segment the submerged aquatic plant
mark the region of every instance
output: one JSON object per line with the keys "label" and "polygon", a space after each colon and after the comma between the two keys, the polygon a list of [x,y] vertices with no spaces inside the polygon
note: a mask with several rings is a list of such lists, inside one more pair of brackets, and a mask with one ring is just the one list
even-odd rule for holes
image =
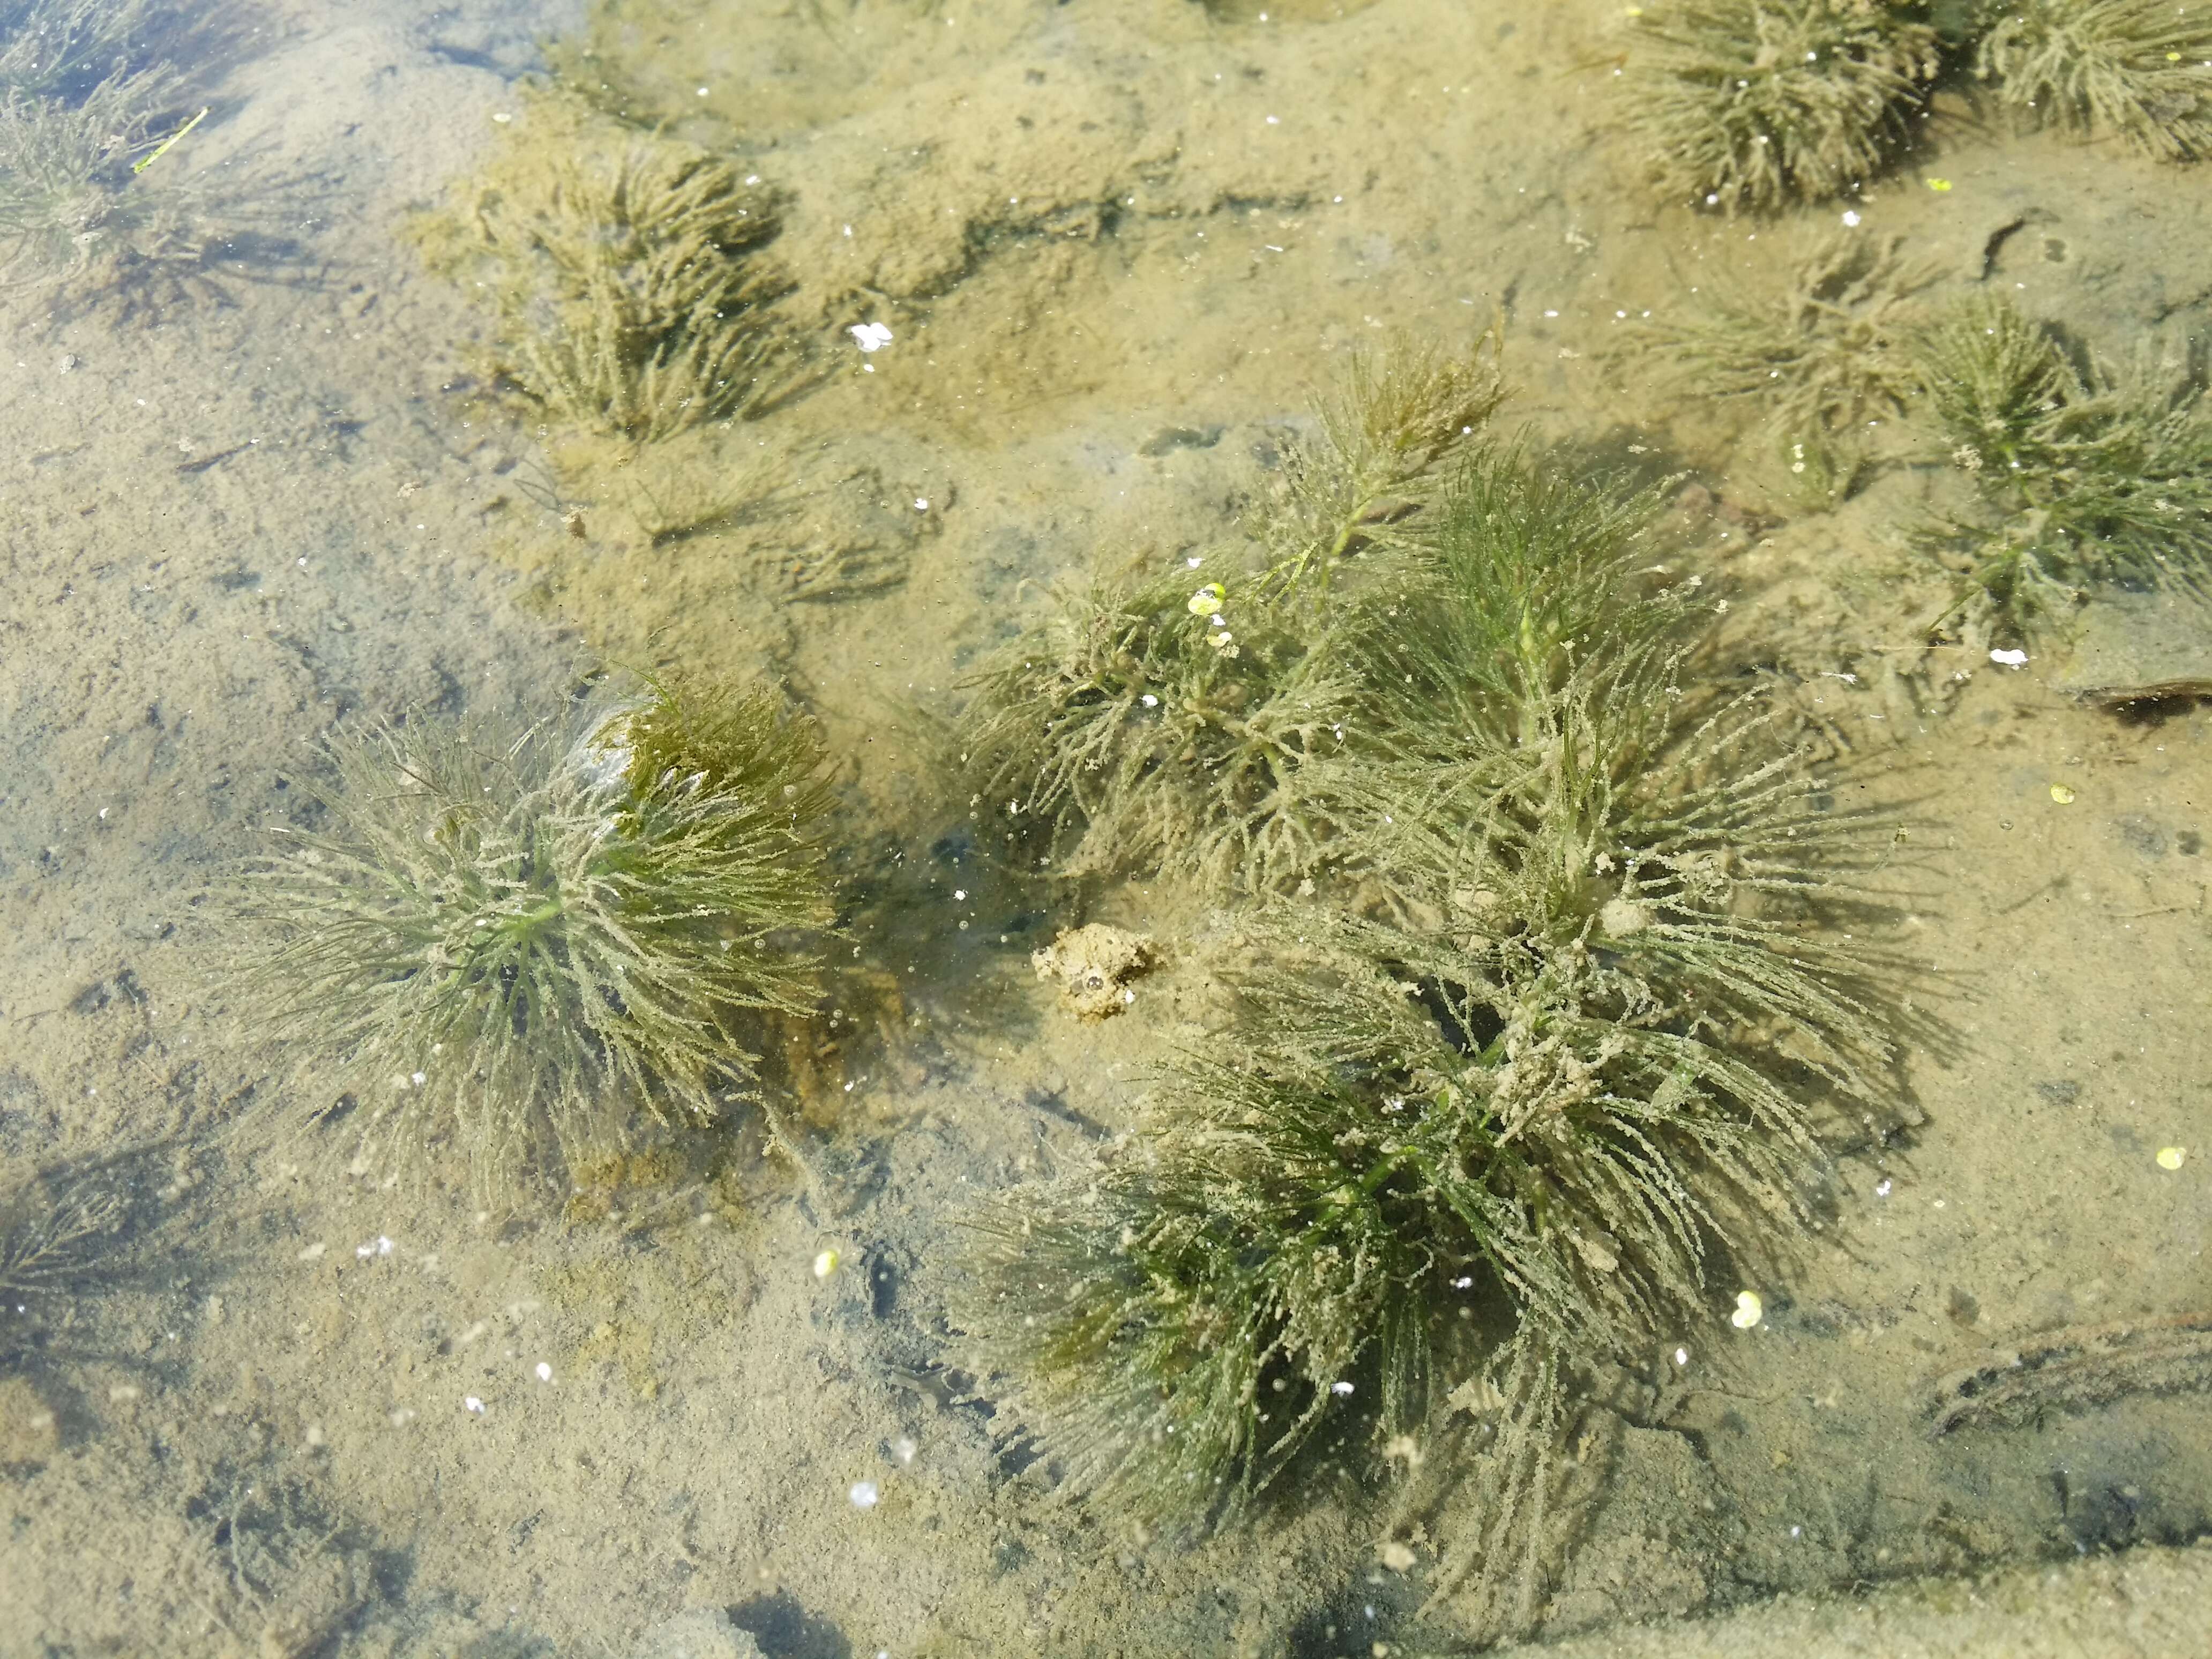
{"label": "submerged aquatic plant", "polygon": [[1786,452],[1799,479],[1812,470],[1835,487],[1815,494],[1844,495],[1860,462],[1861,433],[1869,417],[1902,412],[1919,384],[1905,344],[1919,315],[1911,296],[1936,280],[1933,273],[1909,266],[1899,258],[1899,238],[1828,236],[1808,253],[1784,293],[1757,295],[1708,282],[1703,305],[1678,317],[1659,316],[1643,323],[1637,331],[1660,347],[1685,387],[1707,396],[1747,399],[1759,404],[1761,425]]}
{"label": "submerged aquatic plant", "polygon": [[98,84],[143,63],[148,38],[155,29],[184,22],[161,0],[0,0],[0,94],[78,101]]}
{"label": "submerged aquatic plant", "polygon": [[1283,489],[1273,510],[1255,526],[1255,557],[1202,581],[1180,566],[1170,576],[1101,579],[1007,647],[975,679],[963,748],[981,800],[1009,842],[1061,857],[1065,874],[1160,868],[1218,885],[1267,891],[1306,878],[1330,835],[1329,807],[1304,787],[1310,761],[1338,747],[1360,700],[1352,640],[1375,620],[1345,591],[1382,585],[1426,534],[1425,512],[1452,464],[1482,430],[1505,395],[1492,336],[1490,351],[1459,360],[1416,353],[1355,362],[1312,438],[1285,444]]}
{"label": "submerged aquatic plant", "polygon": [[1267,886],[1297,878],[1311,865],[1326,830],[1300,793],[1306,763],[1334,742],[1355,694],[1324,652],[1281,617],[1283,600],[1254,582],[1194,584],[1170,576],[1139,586],[1103,582],[1019,641],[980,682],[964,744],[985,811],[1005,823],[1007,842],[1037,849],[1040,864],[1063,848],[1056,867],[1069,876],[1163,867],[1219,884]]}
{"label": "submerged aquatic plant", "polygon": [[1647,143],[1650,169],[1666,194],[1727,211],[1773,210],[1791,200],[1820,199],[1844,192],[1878,173],[1909,141],[1908,118],[1941,66],[1936,33],[1881,0],[1679,0],[1641,13],[1624,81],[1632,127]]}
{"label": "submerged aquatic plant", "polygon": [[0,282],[83,283],[88,289],[144,291],[151,288],[182,289],[204,268],[207,246],[194,221],[198,195],[177,166],[149,166],[159,143],[149,131],[168,106],[174,84],[164,71],[147,71],[102,80],[76,105],[11,91],[0,92]]}
{"label": "submerged aquatic plant", "polygon": [[1870,1100],[1890,1047],[1849,955],[1811,930],[1870,860],[1867,824],[1835,813],[1756,696],[1711,698],[1685,677],[1695,611],[1683,591],[1651,587],[1646,538],[1656,497],[1556,477],[1521,451],[1481,454],[1436,507],[1428,540],[1404,568],[1395,628],[1364,636],[1367,698],[1352,741],[1312,770],[1337,807],[1345,876],[1309,900],[1273,900],[1248,919],[1221,970],[1243,993],[1241,1018],[1182,1063],[1140,1133],[1101,1164],[1000,1199],[975,1218],[980,1244],[953,1320],[1008,1411],[1087,1492],[1149,1525],[1210,1522],[1239,1513],[1300,1462],[1378,1462],[1467,1410],[1491,1419],[1496,1437],[1471,1487],[1473,1549],[1450,1564],[1439,1594],[1463,1590],[1479,1622],[1527,1615],[1539,1577],[1553,1443],[1578,1369],[1635,1361],[1670,1329],[1708,1315],[1705,1267],[1714,1252],[1807,1220],[1802,1189],[1824,1105]]}
{"label": "submerged aquatic plant", "polygon": [[2134,148],[2159,160],[2187,162],[2212,155],[2212,14],[2165,0],[1995,0],[1974,49],[1974,73],[1995,84],[1998,102],[2017,115],[2078,134],[2116,133]]}
{"label": "submerged aquatic plant", "polygon": [[19,1316],[36,1313],[37,1302],[115,1283],[133,1265],[143,1211],[142,1201],[154,1146],[137,1146],[88,1158],[53,1163],[0,1177],[0,1368],[20,1359],[37,1326]]}
{"label": "submerged aquatic plant", "polygon": [[465,204],[428,217],[416,230],[434,269],[487,291],[498,315],[485,366],[496,382],[532,406],[592,429],[633,440],[653,440],[706,422],[757,415],[803,383],[799,339],[773,305],[793,284],[763,252],[781,228],[775,191],[699,147],[619,125],[544,94],[529,102],[530,130],[477,181]]}
{"label": "submerged aquatic plant", "polygon": [[1510,394],[1499,368],[1503,331],[1495,325],[1463,358],[1419,348],[1352,356],[1339,386],[1320,401],[1317,433],[1310,439],[1286,442],[1282,453],[1283,489],[1277,511],[1263,524],[1263,541],[1272,556],[1265,581],[1274,591],[1309,588],[1314,602],[1323,603],[1336,574],[1354,557],[1422,545],[1418,510],[1432,500]]}
{"label": "submerged aquatic plant", "polygon": [[1927,539],[1966,562],[1961,593],[1939,625],[2024,637],[2063,618],[2095,584],[2202,586],[2212,574],[2212,416],[2197,362],[2159,363],[2143,356],[2122,371],[2085,352],[2077,359],[2049,327],[2027,319],[2003,295],[1980,295],[1962,303],[1918,337],[1915,354],[1929,404],[1952,442],[1951,462],[1971,480],[1979,501],[1974,513],[1934,526]]}
{"label": "submerged aquatic plant", "polygon": [[532,1165],[574,1164],[621,1146],[633,1111],[696,1125],[756,1080],[739,1024],[746,1012],[805,1015],[815,994],[817,961],[805,939],[828,919],[813,820],[825,805],[811,734],[781,720],[773,700],[709,684],[678,685],[599,718],[578,743],[544,726],[504,742],[426,715],[329,740],[334,781],[318,796],[330,819],[320,830],[277,829],[278,848],[254,866],[232,908],[239,975],[272,1030],[331,1059],[368,1120],[363,1134],[379,1157],[410,1160],[441,1139],[458,1142],[481,1192],[502,1194]]}
{"label": "submerged aquatic plant", "polygon": [[632,789],[641,795],[671,780],[714,793],[757,800],[783,812],[797,836],[810,835],[830,811],[833,794],[823,770],[821,739],[812,722],[787,718],[781,697],[768,689],[748,689],[710,677],[679,672],[644,678],[647,696],[619,718],[620,743],[628,754],[626,775]]}
{"label": "submerged aquatic plant", "polygon": [[80,1273],[125,1223],[131,1201],[129,1185],[116,1174],[125,1160],[121,1157],[78,1166],[64,1166],[31,1174],[0,1188],[0,1298],[12,1299],[36,1291],[61,1288]]}

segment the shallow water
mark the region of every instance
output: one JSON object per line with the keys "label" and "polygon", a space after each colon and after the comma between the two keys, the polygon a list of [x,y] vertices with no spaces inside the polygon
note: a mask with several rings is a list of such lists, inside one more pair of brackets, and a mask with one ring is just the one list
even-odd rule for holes
{"label": "shallow water", "polygon": [[[1318,1654],[1446,1651],[1480,1635],[1426,1604],[1454,1528],[1451,1475],[1317,1487],[1210,1539],[1160,1540],[1062,1497],[950,1356],[942,1308],[961,1207],[1132,1127],[1164,1060],[1213,1032],[1218,1000],[1194,947],[1224,896],[1145,879],[1068,891],[988,859],[932,744],[978,659],[1103,556],[1181,561],[1224,544],[1346,354],[1389,337],[1462,348],[1501,319],[1516,422],[1589,459],[1686,472],[1700,573],[1730,599],[1716,659],[1758,665],[1807,720],[1846,791],[1906,826],[1880,933],[1911,1034],[1882,1111],[1838,1127],[1823,1228],[1729,1264],[1709,1316],[1578,1407],[1543,1636],[2172,1547],[2212,1537],[2212,1100],[2206,990],[2212,656],[2193,621],[2160,623],[2154,661],[2104,635],[2094,673],[2039,646],[2018,666],[1928,636],[1947,583],[1902,529],[1944,487],[1942,446],[1908,420],[1877,435],[1879,465],[1832,511],[1796,499],[1756,398],[1702,398],[1636,324],[1714,282],[1780,283],[1843,207],[1730,220],[1655,202],[1615,96],[1619,8],[1416,0],[1202,6],[1188,0],[670,0],[662,4],[271,5],[173,39],[191,132],[156,161],[223,250],[136,305],[73,276],[2,289],[0,535],[0,1177],[112,1195],[97,1260],[7,1310],[0,1345],[0,1654]],[[702,664],[781,683],[823,722],[843,801],[835,862],[852,937],[831,1000],[857,1012],[791,1067],[811,1182],[741,1111],[662,1181],[640,1173],[491,1212],[453,1168],[410,1178],[349,1164],[313,1076],[286,1070],[219,977],[208,896],[295,805],[332,725],[410,712],[538,719],[600,665]],[[784,302],[820,374],[773,409],[632,450],[495,406],[469,354],[491,325],[473,293],[425,270],[417,216],[543,129],[526,84],[551,64],[609,111],[737,157],[783,193]],[[1855,199],[1850,234],[1899,239],[1931,301],[1996,289],[2112,356],[2204,349],[2212,173],[2007,123],[1942,91],[1920,151]],[[1030,973],[1030,951],[1094,918],[1152,933],[1166,950],[1118,1018],[1079,1024]],[[2212,1552],[2191,1547],[2158,1583],[2158,1616],[2212,1629]],[[2015,1650],[2072,1589],[2033,1574],[2006,1581]],[[2015,1373],[2072,1366],[2003,1421],[1957,1410]],[[2087,1652],[2167,1650],[2082,1613]],[[2154,704],[2081,693],[2179,686]]]}

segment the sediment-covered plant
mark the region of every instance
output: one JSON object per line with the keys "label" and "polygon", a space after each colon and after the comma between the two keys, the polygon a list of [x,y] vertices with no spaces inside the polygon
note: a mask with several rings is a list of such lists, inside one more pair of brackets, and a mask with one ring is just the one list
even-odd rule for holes
{"label": "sediment-covered plant", "polygon": [[702,1124],[756,1081],[744,1025],[748,1014],[805,1015],[815,996],[817,959],[809,944],[828,919],[815,823],[825,804],[814,739],[769,696],[707,683],[678,683],[570,730],[550,723],[508,738],[425,714],[329,739],[330,782],[316,793],[327,819],[316,829],[280,828],[228,908],[235,971],[253,1010],[276,1035],[307,1048],[358,1103],[371,1156],[403,1164],[450,1142],[486,1195],[505,1195],[526,1172],[568,1166],[621,1146],[635,1115]]}
{"label": "sediment-covered plant", "polygon": [[2080,135],[2116,134],[2139,151],[2169,162],[2195,161],[2212,154],[2212,13],[2168,0],[1995,0],[1986,7],[1973,51],[1974,72],[1994,85],[1997,102],[2018,117]]}
{"label": "sediment-covered plant", "polygon": [[1913,349],[1929,405],[1952,444],[1950,460],[1973,484],[1975,507],[1932,526],[1925,538],[1942,555],[1964,565],[1960,595],[1941,624],[1984,636],[2022,637],[2057,624],[2099,583],[2201,585],[2212,576],[2212,410],[2207,407],[2200,365],[2188,359],[2160,362],[2144,353],[2123,369],[2069,347],[2048,326],[2028,319],[2004,295],[1980,295],[1963,302],[1919,336]]}
{"label": "sediment-covered plant", "polygon": [[1661,360],[1686,392],[1751,403],[1802,493],[1825,505],[1844,494],[1863,459],[1865,422],[1903,412],[1919,383],[1905,344],[1921,315],[1911,297],[1935,278],[1899,259],[1899,240],[1848,234],[1826,238],[1804,258],[1785,291],[1759,295],[1710,278],[1680,314],[1661,314],[1639,323],[1636,332],[1662,353]]}
{"label": "sediment-covered plant", "polygon": [[1836,814],[1757,696],[1705,690],[1690,672],[1698,626],[1694,588],[1652,568],[1653,495],[1557,476],[1525,451],[1486,446],[1431,509],[1426,532],[1364,604],[1393,624],[1359,631],[1346,659],[1359,696],[1343,745],[1309,766],[1310,787],[1330,803],[1329,869],[1322,880],[1246,912],[1218,958],[1243,1011],[1176,1067],[1148,1121],[1100,1164],[1009,1194],[979,1212],[974,1274],[952,1316],[1004,1406],[1083,1492],[1149,1526],[1210,1523],[1245,1510],[1295,1467],[1370,1470],[1483,1418],[1492,1437],[1463,1486],[1465,1544],[1437,1585],[1484,1626],[1526,1619],[1541,1573],[1554,1443],[1577,1372],[1597,1363],[1637,1363],[1660,1338],[1713,1316],[1707,1269],[1718,1253],[1799,1227],[1824,1109],[1873,1097],[1889,1045],[1848,953],[1816,930],[1869,860],[1868,825]]}
{"label": "sediment-covered plant", "polygon": [[1625,64],[1630,127],[1644,145],[1650,171],[1667,196],[1727,212],[1771,210],[1793,200],[1817,200],[1845,192],[1878,174],[1910,143],[1909,120],[1942,65],[1935,31],[1881,0],[1680,0],[1644,9],[1636,21]]}
{"label": "sediment-covered plant", "polygon": [[424,216],[415,229],[434,270],[485,292],[495,309],[495,333],[482,353],[483,368],[496,386],[532,409],[592,430],[641,441],[705,422],[756,415],[801,384],[804,373],[799,338],[774,306],[793,284],[764,251],[781,228],[779,197],[755,176],[695,145],[628,127],[546,93],[526,101],[524,130],[449,208]]}
{"label": "sediment-covered plant", "polygon": [[1218,889],[1268,890],[1310,875],[1330,834],[1330,805],[1306,788],[1310,763],[1340,746],[1360,699],[1358,637],[1382,619],[1357,596],[1382,590],[1427,532],[1427,508],[1455,461],[1484,428],[1505,395],[1493,349],[1462,360],[1413,352],[1355,363],[1311,435],[1285,441],[1280,489],[1244,549],[1146,574],[1110,573],[1060,602],[1054,615],[1006,647],[978,676],[963,744],[981,818],[1069,875],[1160,868]]}

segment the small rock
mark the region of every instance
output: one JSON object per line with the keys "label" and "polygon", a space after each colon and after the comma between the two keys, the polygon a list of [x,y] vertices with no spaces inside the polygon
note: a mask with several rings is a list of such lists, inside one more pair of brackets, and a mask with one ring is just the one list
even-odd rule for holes
{"label": "small rock", "polygon": [[1060,934],[1052,945],[1034,952],[1030,962],[1039,978],[1057,984],[1064,1003],[1082,1019],[1097,1021],[1120,1013],[1134,999],[1126,984],[1158,965],[1158,948],[1152,938],[1095,922]]}
{"label": "small rock", "polygon": [[1601,927],[1608,936],[1622,938],[1641,931],[1650,924],[1652,918],[1648,907],[1634,901],[1617,896],[1609,900],[1601,907],[1599,919]]}
{"label": "small rock", "polygon": [[1146,458],[1158,458],[1179,449],[1198,450],[1210,448],[1218,444],[1225,428],[1218,423],[1200,428],[1178,425],[1164,426],[1158,429],[1138,446],[1137,453]]}
{"label": "small rock", "polygon": [[60,1436],[57,1414],[27,1378],[17,1376],[0,1381],[0,1465],[41,1462],[58,1450]]}

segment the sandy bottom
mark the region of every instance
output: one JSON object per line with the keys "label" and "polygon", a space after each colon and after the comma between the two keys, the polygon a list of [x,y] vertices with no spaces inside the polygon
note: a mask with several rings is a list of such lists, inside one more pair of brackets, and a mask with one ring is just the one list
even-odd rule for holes
{"label": "sandy bottom", "polygon": [[[1676,1651],[1626,1626],[1785,1598],[1680,1650],[2154,1653],[2212,1620],[2206,1551],[2139,1552],[2212,1534],[2212,1439],[2203,1358],[2147,1388],[1931,1433],[1942,1407],[2009,1354],[2120,1353],[2212,1312],[2212,1044],[2205,1016],[2212,714],[2126,724],[2066,694],[2059,661],[2009,669],[1920,644],[1944,589],[1899,532],[1938,470],[1906,433],[1863,493],[1826,514],[1779,501],[1755,413],[1691,397],[1625,326],[1717,272],[1771,282],[1835,216],[1738,224],[1652,205],[1610,99],[1615,7],[1388,0],[1364,8],[829,0],[605,11],[389,3],[281,9],[203,80],[216,113],[177,158],[298,251],[136,316],[75,291],[0,294],[0,1156],[9,1171],[99,1161],[132,1206],[112,1264],[0,1323],[0,1654],[1322,1655],[1426,1651],[1460,1633],[1420,1619],[1434,1540],[1381,1565],[1392,1495],[1325,1492],[1255,1529],[1172,1547],[1054,1500],[1048,1466],[1003,1460],[987,1409],[939,1371],[949,1224],[968,1196],[1064,1162],[1129,1121],[1162,1055],[1201,1030],[1208,988],[1171,948],[1209,896],[1141,885],[1076,900],[984,862],[919,759],[965,667],[1100,554],[1176,559],[1229,538],[1267,445],[1347,349],[1394,333],[1462,343],[1502,315],[1520,416],[1549,434],[1699,469],[1735,647],[1769,661],[1833,737],[1846,787],[1908,820],[1890,949],[1922,974],[1893,1113],[1848,1138],[1829,1224],[1808,1248],[1747,1264],[1766,1316],[1732,1329],[1735,1285],[1576,1436],[1577,1536],[1543,1617],[1588,1654]],[[738,1121],[673,1185],[619,1182],[515,1214],[480,1212],[463,1187],[360,1176],[208,978],[204,896],[275,821],[331,724],[412,708],[528,718],[600,659],[702,661],[782,680],[823,715],[838,761],[856,949],[836,994],[862,1029],[809,1061],[810,1185]],[[694,434],[630,470],[474,402],[464,352],[485,324],[395,233],[495,143],[527,141],[516,82],[565,30],[635,100],[743,154],[792,197],[781,240],[828,381],[761,422]],[[1865,234],[1899,236],[1945,294],[1987,282],[2112,350],[2205,337],[2212,175],[1992,126],[1946,103],[1923,156],[1862,203]],[[1079,1024],[1027,965],[1059,928],[1096,918],[1170,941],[1122,1018]],[[779,495],[764,521],[655,540],[659,496],[696,478]],[[1933,1573],[1944,1583],[1845,1606],[1823,1601]],[[863,320],[894,334],[866,358],[843,331]]]}

